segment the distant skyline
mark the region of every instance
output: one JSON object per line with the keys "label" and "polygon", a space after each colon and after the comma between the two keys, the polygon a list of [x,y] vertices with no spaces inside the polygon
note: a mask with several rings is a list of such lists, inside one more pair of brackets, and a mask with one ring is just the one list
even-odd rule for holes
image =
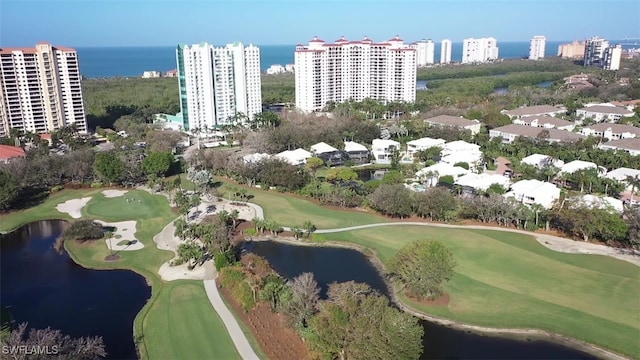
{"label": "distant skyline", "polygon": [[398,34],[408,43],[428,37],[439,43],[444,38],[457,42],[470,37],[495,37],[500,42],[527,41],[535,35],[545,35],[548,41],[567,41],[595,36],[600,36],[613,40],[628,38],[640,38],[640,0],[437,0],[389,1],[361,0],[233,0],[90,0],[0,0],[0,47],[29,47],[40,41],[46,41],[56,45],[76,47],[151,46],[171,46],[203,42],[221,45],[237,41],[262,45],[288,45],[307,42],[315,35],[327,41],[333,41],[343,35],[350,39],[359,39],[366,35],[375,40],[386,40]]}

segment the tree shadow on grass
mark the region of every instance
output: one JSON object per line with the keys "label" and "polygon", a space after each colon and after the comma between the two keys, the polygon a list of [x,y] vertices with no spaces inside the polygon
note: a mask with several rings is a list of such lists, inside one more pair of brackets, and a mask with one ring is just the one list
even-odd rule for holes
{"label": "tree shadow on grass", "polygon": [[48,198],[49,194],[46,188],[24,188],[19,194],[18,198],[13,202],[11,208],[8,210],[24,210],[41,204]]}

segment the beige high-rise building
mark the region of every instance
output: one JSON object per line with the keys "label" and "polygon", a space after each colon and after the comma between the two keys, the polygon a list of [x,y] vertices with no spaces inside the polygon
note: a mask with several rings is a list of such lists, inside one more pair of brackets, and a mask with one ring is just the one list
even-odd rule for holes
{"label": "beige high-rise building", "polygon": [[585,42],[580,42],[577,40],[575,40],[571,43],[558,45],[558,52],[557,56],[564,58],[580,59],[584,58],[585,48]]}
{"label": "beige high-rise building", "polygon": [[33,48],[0,48],[0,136],[7,136],[12,128],[38,133],[50,132],[71,124],[75,124],[78,130],[84,133],[87,129],[81,85],[78,57],[75,49],[64,47],[56,47],[46,43],[39,43]]}

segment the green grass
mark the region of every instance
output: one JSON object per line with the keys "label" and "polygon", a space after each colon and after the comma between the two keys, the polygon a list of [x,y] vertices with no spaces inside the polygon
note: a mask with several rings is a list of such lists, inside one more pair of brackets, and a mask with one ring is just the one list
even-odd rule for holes
{"label": "green grass", "polygon": [[9,232],[16,229],[21,226],[37,221],[44,220],[59,219],[70,220],[71,218],[68,214],[59,212],[55,209],[57,205],[68,200],[91,196],[100,193],[103,189],[82,189],[78,190],[63,190],[52,194],[42,203],[37,206],[23,210],[12,212],[8,214],[0,215],[0,232]]}
{"label": "green grass", "polygon": [[640,358],[640,313],[638,306],[640,302],[640,268],[632,264],[605,256],[568,254],[552,251],[538,243],[532,236],[498,231],[453,229],[409,225],[405,227],[382,227],[314,236],[321,241],[340,241],[357,243],[373,249],[384,263],[388,262],[402,246],[416,239],[431,239],[443,242],[452,250],[458,263],[455,276],[445,287],[452,299],[447,307],[428,307],[403,298],[407,304],[426,313],[481,326],[512,328],[536,328],[550,331],[586,341],[636,358]]}
{"label": "green grass", "polygon": [[222,321],[211,305],[207,298],[202,281],[180,281],[167,283],[159,297],[153,304],[144,320],[145,338],[164,339],[147,346],[147,358],[152,359],[240,359],[240,358]]}
{"label": "green grass", "polygon": [[[259,205],[263,208],[265,219],[273,220],[284,226],[298,226],[309,219],[318,229],[336,228],[389,221],[382,217],[371,213],[336,210],[324,207],[303,199],[278,193],[274,191],[269,191],[252,188],[248,188],[248,194],[255,196],[249,201]],[[219,190],[221,196],[228,198],[228,188],[230,183],[226,182]]]}
{"label": "green grass", "polygon": [[56,205],[67,200],[85,197],[93,197],[82,211],[83,217],[103,220],[109,222],[137,220],[136,238],[145,245],[142,250],[117,252],[121,259],[114,262],[105,262],[105,257],[111,253],[103,240],[81,243],[69,241],[65,243],[65,247],[74,261],[88,268],[101,269],[128,269],[145,276],[152,288],[152,294],[150,299],[137,315],[134,322],[134,333],[142,359],[170,358],[209,359],[235,359],[239,357],[224,325],[207,298],[202,282],[184,280],[168,282],[162,281],[157,274],[159,267],[174,256],[172,252],[159,250],[153,241],[153,237],[177,216],[169,207],[166,197],[137,190],[129,190],[125,196],[141,200],[142,202],[127,203],[123,197],[107,198],[101,193],[102,189],[67,190],[54,194],[41,204],[27,210],[12,213],[0,217],[1,229],[7,231],[37,220],[52,219],[71,219],[68,215],[55,211]]}

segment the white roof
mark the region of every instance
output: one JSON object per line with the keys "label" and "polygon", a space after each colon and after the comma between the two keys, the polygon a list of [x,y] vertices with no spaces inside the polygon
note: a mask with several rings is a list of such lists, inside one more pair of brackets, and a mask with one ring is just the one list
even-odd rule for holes
{"label": "white roof", "polygon": [[426,137],[407,142],[408,145],[412,145],[412,146],[428,148],[431,147],[438,146],[443,147],[441,146],[445,144],[445,140],[441,139],[435,139]]}
{"label": "white roof", "polygon": [[428,174],[429,172],[438,174],[438,176],[456,176],[463,175],[469,173],[469,171],[461,167],[445,163],[438,163],[431,166],[422,169],[416,172],[416,176],[422,176]]}
{"label": "white roof", "polygon": [[574,160],[562,166],[560,170],[560,173],[566,173],[571,174],[576,172],[577,171],[588,169],[598,169],[598,167],[596,163],[579,160]]}
{"label": "white roof", "polygon": [[450,151],[454,151],[473,150],[480,151],[480,146],[475,144],[469,143],[465,141],[461,140],[456,140],[458,141],[454,141],[447,143],[442,147],[444,151],[448,150]]}
{"label": "white roof", "polygon": [[380,139],[374,139],[372,142],[372,146],[376,148],[386,148],[390,146],[400,147],[400,143],[396,141],[392,140]]}
{"label": "white roof", "polygon": [[470,164],[472,163],[479,162],[482,158],[483,154],[480,152],[455,152],[444,155],[440,160],[441,162],[451,164],[460,163],[462,162]]}
{"label": "white roof", "polygon": [[548,164],[553,166],[560,167],[564,165],[564,162],[561,160],[555,159],[548,155],[540,154],[533,154],[526,157],[521,160],[521,163],[537,166]]}
{"label": "white roof", "polygon": [[346,141],[344,142],[345,146],[344,150],[347,152],[367,151],[368,151],[367,147],[358,143],[350,141]]}
{"label": "white roof", "polygon": [[265,153],[253,153],[255,154],[251,154],[243,156],[243,160],[245,163],[249,163],[258,162],[264,159],[270,158],[270,155]]}
{"label": "white roof", "polygon": [[308,158],[312,157],[312,154],[304,149],[299,148],[295,150],[290,150],[284,151],[276,155],[278,157],[294,165],[298,165],[302,163],[305,163]]}
{"label": "white roof", "polygon": [[628,168],[622,168],[614,169],[606,174],[605,177],[613,180],[622,181],[626,181],[627,177],[627,176],[636,177],[640,177],[640,170]]}
{"label": "white roof", "polygon": [[587,194],[585,195],[581,195],[570,198],[571,200],[576,201],[572,203],[578,205],[583,205],[588,206],[593,208],[604,209],[611,208],[620,213],[624,211],[623,203],[621,200],[610,197],[603,197]]}
{"label": "white roof", "polygon": [[334,152],[338,151],[339,150],[335,148],[330,145],[329,145],[324,142],[321,142],[311,146],[311,151],[314,153],[318,154]]}
{"label": "white roof", "polygon": [[455,183],[462,186],[467,186],[475,189],[482,190],[486,190],[493,184],[498,184],[508,189],[510,183],[508,178],[501,175],[493,174],[487,174],[483,173],[481,174],[469,173],[458,178]]}
{"label": "white roof", "polygon": [[526,194],[535,198],[535,193],[544,193],[549,194],[557,192],[559,195],[560,189],[554,184],[533,179],[529,180],[522,180],[515,183],[511,185],[511,191],[520,194]]}

